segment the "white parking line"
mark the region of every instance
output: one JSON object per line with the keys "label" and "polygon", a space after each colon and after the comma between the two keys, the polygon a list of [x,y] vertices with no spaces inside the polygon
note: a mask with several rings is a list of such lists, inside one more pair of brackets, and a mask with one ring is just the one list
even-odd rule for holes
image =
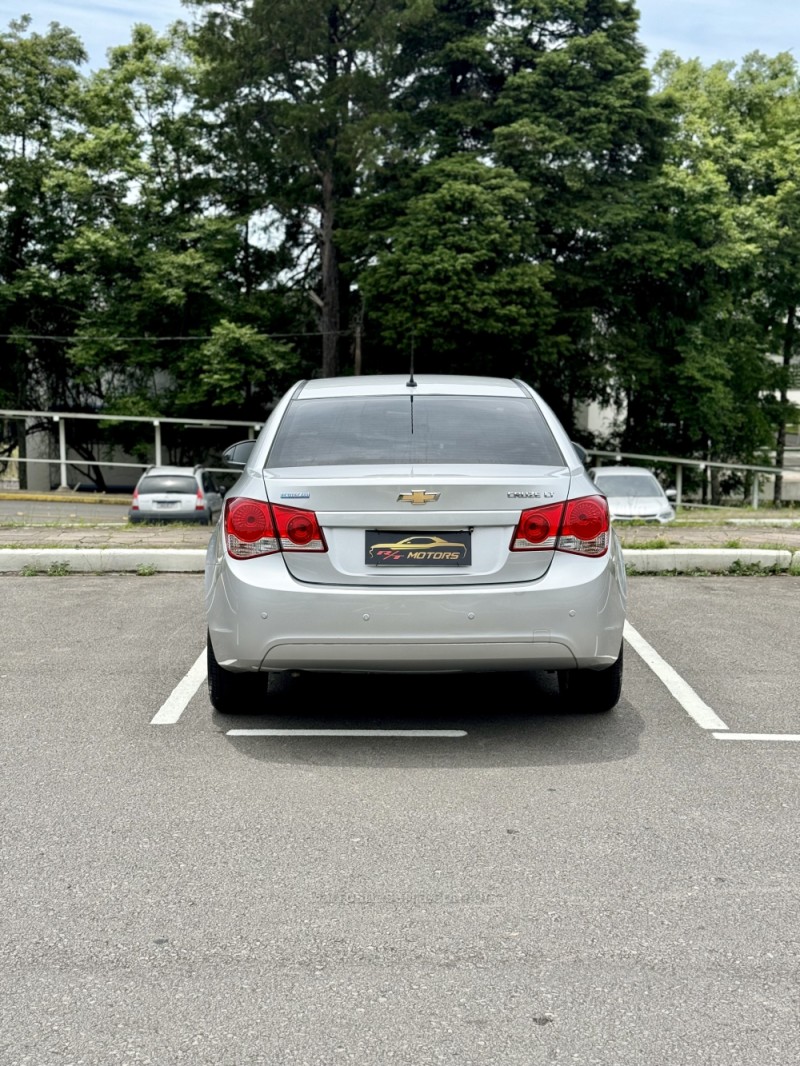
{"label": "white parking line", "polygon": [[800,734],[763,734],[733,733],[729,732],[719,733],[712,734],[716,739],[750,741],[777,741],[800,742]]}
{"label": "white parking line", "polygon": [[403,738],[407,737],[422,738],[459,738],[467,735],[465,730],[381,729],[335,729],[277,728],[275,729],[233,729],[226,732],[227,736],[244,736],[287,737],[298,736],[307,737],[314,736],[329,737],[333,736],[342,737],[396,737]]}
{"label": "white parking line", "polygon": [[707,730],[728,730],[727,726],[716,714],[696,693],[691,687],[652,647],[627,621],[624,630],[625,639],[662,682],[675,699],[698,725]]}
{"label": "white parking line", "polygon": [[207,653],[204,649],[188,672],[177,685],[151,721],[151,725],[175,724],[206,677],[206,663]]}

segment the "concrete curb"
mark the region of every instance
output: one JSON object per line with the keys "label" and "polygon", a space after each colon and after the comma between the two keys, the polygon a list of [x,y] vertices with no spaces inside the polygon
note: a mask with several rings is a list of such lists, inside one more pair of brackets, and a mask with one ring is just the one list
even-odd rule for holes
{"label": "concrete curb", "polygon": [[48,502],[79,504],[95,504],[130,505],[132,494],[126,495],[83,494],[27,493],[21,494],[17,492],[0,492],[0,500],[24,503],[31,502]]}
{"label": "concrete curb", "polygon": [[[135,549],[106,548],[68,549],[49,548],[45,549],[0,548],[0,572],[13,573],[29,568],[46,574],[51,567],[65,566],[69,572],[137,572],[141,567],[150,572],[204,572],[206,549],[139,548]],[[758,565],[764,570],[773,570],[800,574],[800,552],[750,549],[678,549],[636,550],[630,549],[623,553],[628,570],[639,573],[690,573],[694,571],[727,573],[735,562],[744,567]]]}
{"label": "concrete curb", "polygon": [[66,566],[69,572],[137,572],[141,568],[161,572],[204,572],[206,549],[121,549],[117,548],[67,549],[50,548],[44,549],[26,549],[0,548],[0,572],[18,572],[28,567],[47,574],[50,567]]}
{"label": "concrete curb", "polygon": [[763,570],[800,571],[800,553],[787,550],[735,549],[684,549],[623,550],[623,554],[627,569],[640,573],[672,572],[685,573],[693,571],[728,572],[735,563],[745,567],[760,566]]}

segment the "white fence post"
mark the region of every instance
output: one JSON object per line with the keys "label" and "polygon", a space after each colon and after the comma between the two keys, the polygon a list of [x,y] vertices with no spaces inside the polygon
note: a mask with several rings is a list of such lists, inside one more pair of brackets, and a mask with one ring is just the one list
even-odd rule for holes
{"label": "white fence post", "polygon": [[153,425],[155,428],[155,465],[158,466],[162,465],[162,461],[161,454],[162,450],[161,437],[161,424],[159,420],[153,420]]}
{"label": "white fence post", "polygon": [[65,420],[57,415],[52,418],[58,424],[59,444],[59,456],[60,478],[59,489],[69,489],[67,475],[66,428]]}

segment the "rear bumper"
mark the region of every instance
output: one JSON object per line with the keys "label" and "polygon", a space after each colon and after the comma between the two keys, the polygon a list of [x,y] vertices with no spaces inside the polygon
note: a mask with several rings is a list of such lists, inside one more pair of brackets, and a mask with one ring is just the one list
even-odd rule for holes
{"label": "rear bumper", "polygon": [[621,555],[616,547],[603,559],[581,559],[557,554],[547,574],[536,582],[511,585],[450,588],[354,588],[300,584],[289,575],[280,556],[243,562],[215,556],[216,536],[209,547],[206,595],[210,639],[218,662],[230,670],[285,670],[429,672],[537,669],[600,668],[611,665],[619,655],[625,614],[626,582]]}
{"label": "rear bumper", "polygon": [[175,512],[163,511],[156,512],[128,511],[128,521],[132,523],[140,523],[147,522],[152,523],[177,522],[189,524],[207,524],[212,520],[210,511]]}

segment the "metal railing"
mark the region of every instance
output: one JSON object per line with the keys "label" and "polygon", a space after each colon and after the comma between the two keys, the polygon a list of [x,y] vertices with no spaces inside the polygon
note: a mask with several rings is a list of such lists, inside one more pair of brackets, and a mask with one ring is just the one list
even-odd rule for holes
{"label": "metal railing", "polygon": [[800,480],[800,467],[781,467],[692,459],[684,459],[679,457],[617,452],[586,449],[587,457],[610,458],[617,463],[630,459],[663,466],[673,466],[675,474],[676,506],[683,504],[683,476],[684,468],[693,469],[703,473],[709,473],[713,469],[741,472],[752,474],[751,493],[751,505],[756,510],[759,506],[760,492],[759,475],[773,477],[780,475],[785,479]]}
{"label": "metal railing", "polygon": [[[58,426],[58,456],[44,458],[8,457],[7,462],[54,465],[59,467],[60,487],[68,488],[67,472],[70,467],[79,472],[80,465],[142,470],[152,465],[162,465],[162,424],[208,428],[244,427],[250,440],[263,427],[263,421],[196,418],[185,418],[31,411],[0,409],[0,419],[37,419]],[[66,422],[81,420],[108,423],[130,423],[150,424],[154,431],[154,460],[145,462],[124,462],[68,457]],[[708,473],[713,469],[741,472],[752,476],[751,501],[753,508],[759,507],[760,478],[780,475],[791,480],[800,479],[800,467],[783,467],[725,462],[592,449],[587,448],[586,455],[601,460],[610,459],[617,463],[623,460],[674,467],[677,506],[683,503],[683,475],[686,468]],[[207,467],[222,472],[224,468]]]}
{"label": "metal railing", "polygon": [[[21,463],[58,465],[60,474],[60,487],[69,489],[67,471],[70,466],[78,472],[81,465],[142,470],[152,465],[162,465],[162,424],[171,424],[188,427],[215,428],[243,427],[247,429],[247,435],[251,440],[263,425],[263,421],[203,419],[153,416],[127,416],[123,415],[28,411],[0,409],[0,419],[36,419],[50,422],[58,426],[59,453],[57,458],[31,458],[15,456],[9,457],[9,461]],[[123,462],[69,457],[66,434],[66,423],[71,420],[110,423],[132,422],[152,425],[154,432],[154,460],[146,462]],[[217,470],[224,468],[207,468]]]}

